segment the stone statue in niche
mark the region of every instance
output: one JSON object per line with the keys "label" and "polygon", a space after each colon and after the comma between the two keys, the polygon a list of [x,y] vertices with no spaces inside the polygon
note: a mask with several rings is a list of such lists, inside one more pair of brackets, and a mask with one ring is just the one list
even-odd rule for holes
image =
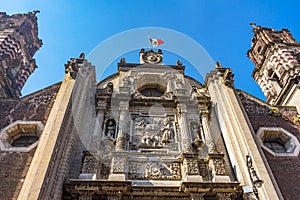
{"label": "stone statue in niche", "polygon": [[106,127],[105,136],[108,138],[115,138],[116,126],[116,124],[114,120],[112,118],[110,121],[109,119],[106,123]]}
{"label": "stone statue in niche", "polygon": [[202,139],[201,136],[200,127],[198,123],[199,122],[191,122],[190,125],[190,129],[193,139],[194,137],[193,146],[197,148],[201,148],[203,145],[204,144]]}

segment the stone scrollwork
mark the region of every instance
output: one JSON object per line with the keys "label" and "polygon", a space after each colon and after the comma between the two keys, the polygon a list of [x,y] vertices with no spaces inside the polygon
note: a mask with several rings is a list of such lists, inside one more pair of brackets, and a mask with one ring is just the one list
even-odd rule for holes
{"label": "stone scrollwork", "polygon": [[209,179],[209,175],[208,164],[203,160],[202,159],[199,163],[200,174],[202,177],[204,181],[208,181]]}
{"label": "stone scrollwork", "polygon": [[96,172],[97,160],[95,157],[88,152],[84,152],[83,161],[81,172],[82,173],[94,173]]}
{"label": "stone scrollwork", "polygon": [[132,81],[131,82],[132,76],[125,76],[122,81],[123,81],[123,86],[130,86],[130,85]]}
{"label": "stone scrollwork", "polygon": [[220,200],[229,200],[236,199],[237,198],[237,194],[233,193],[228,192],[230,193],[220,192],[218,193],[217,193],[216,197]]}
{"label": "stone scrollwork", "polygon": [[150,179],[161,179],[163,176],[164,171],[163,173],[164,166],[162,164],[158,163],[150,163],[146,165],[145,170],[145,178]]}
{"label": "stone scrollwork", "polygon": [[92,200],[92,196],[79,196],[79,200]]}
{"label": "stone scrollwork", "polygon": [[126,158],[121,156],[117,156],[119,157],[114,157],[113,160],[113,173],[116,174],[120,174],[125,173],[125,168]]}
{"label": "stone scrollwork", "polygon": [[168,163],[152,162],[145,164],[144,163],[132,162],[130,165],[129,178],[132,179],[138,179],[159,180],[180,180],[181,178],[181,170],[180,163],[175,162],[173,163]]}
{"label": "stone scrollwork", "polygon": [[161,163],[151,162],[153,163],[148,163],[145,167],[145,173],[144,171],[145,177],[146,179],[150,179],[154,180],[161,179],[171,179],[176,180],[181,178],[180,167],[179,163],[173,163],[167,166],[167,165]]}
{"label": "stone scrollwork", "polygon": [[198,160],[193,158],[186,158],[185,162],[186,164],[186,169],[187,169],[186,171],[188,175],[199,175],[199,169]]}
{"label": "stone scrollwork", "polygon": [[226,172],[224,164],[224,159],[220,158],[215,158],[217,159],[213,159],[213,163],[215,168],[215,174],[218,175],[226,175]]}
{"label": "stone scrollwork", "polygon": [[101,163],[100,168],[101,166],[100,173],[100,179],[108,179],[110,171],[110,168],[107,164]]}
{"label": "stone scrollwork", "polygon": [[136,162],[131,162],[130,164],[128,177],[130,178],[128,179],[140,179],[144,178],[144,177],[143,173],[141,169],[142,169],[141,167],[142,163]]}

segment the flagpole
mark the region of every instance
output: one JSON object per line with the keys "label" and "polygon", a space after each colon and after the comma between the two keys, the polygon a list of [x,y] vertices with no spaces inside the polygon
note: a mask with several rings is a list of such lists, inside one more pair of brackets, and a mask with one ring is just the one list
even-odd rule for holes
{"label": "flagpole", "polygon": [[148,31],[148,37],[149,49],[151,48],[151,43],[150,40],[151,42],[150,37],[150,33]]}

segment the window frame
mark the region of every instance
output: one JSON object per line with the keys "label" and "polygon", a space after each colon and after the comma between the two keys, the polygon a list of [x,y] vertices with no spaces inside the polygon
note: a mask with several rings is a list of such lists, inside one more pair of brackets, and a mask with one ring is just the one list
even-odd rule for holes
{"label": "window frame", "polygon": [[[24,121],[18,120],[7,126],[0,131],[0,149],[1,151],[12,152],[28,152],[30,151],[37,146],[44,128],[44,125],[39,121]],[[36,135],[39,139],[28,146],[26,147],[19,147],[13,146],[13,141],[17,139],[22,136],[27,136],[25,135],[31,136]],[[23,130],[30,130],[29,133]]]}
{"label": "window frame", "polygon": [[[256,135],[257,135],[259,139],[259,143],[262,148],[274,156],[279,156],[277,157],[284,156],[298,156],[300,151],[300,145],[298,139],[291,133],[284,129],[280,127],[260,127]],[[278,142],[278,140],[280,140],[285,143],[281,145],[285,147],[285,152],[276,152],[265,145],[264,142],[272,142],[272,139],[274,139],[273,142]]]}

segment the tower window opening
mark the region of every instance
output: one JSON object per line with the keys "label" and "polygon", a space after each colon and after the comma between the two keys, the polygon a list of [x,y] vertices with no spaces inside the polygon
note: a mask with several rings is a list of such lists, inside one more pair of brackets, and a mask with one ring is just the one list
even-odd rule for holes
{"label": "tower window opening", "polygon": [[268,74],[269,78],[269,80],[276,82],[282,89],[282,85],[283,87],[282,83],[280,83],[280,80],[277,74],[272,70],[270,70]]}
{"label": "tower window opening", "polygon": [[261,53],[262,47],[260,45],[257,49],[257,52],[260,53]]}

